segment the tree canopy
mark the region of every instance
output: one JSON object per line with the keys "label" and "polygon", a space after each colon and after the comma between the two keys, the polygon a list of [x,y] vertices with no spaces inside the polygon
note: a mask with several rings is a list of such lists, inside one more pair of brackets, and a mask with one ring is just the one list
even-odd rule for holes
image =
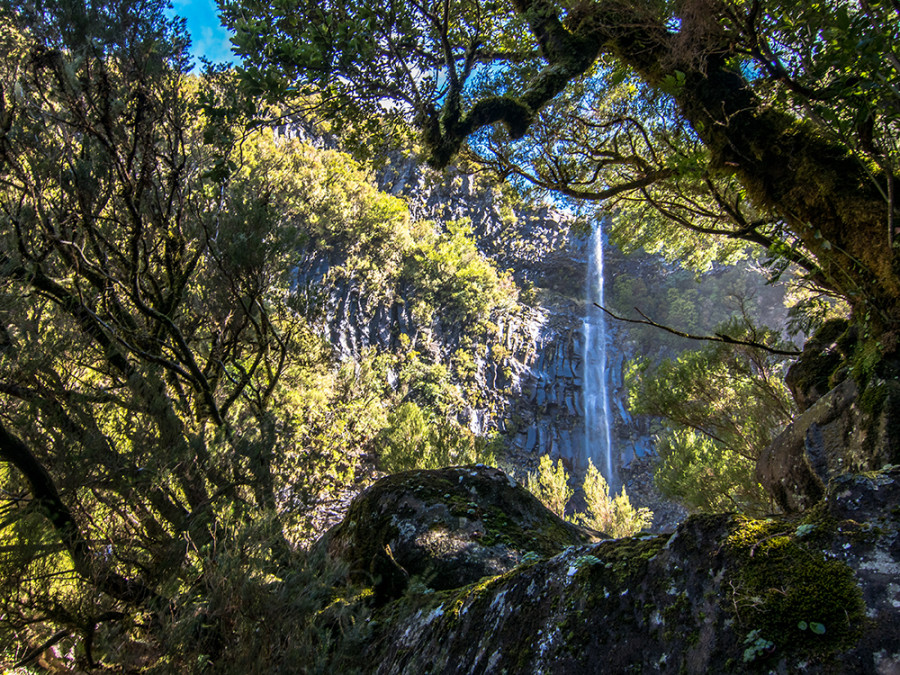
{"label": "tree canopy", "polygon": [[896,182],[900,109],[900,7],[891,0],[803,0],[789,5],[761,0],[686,0],[682,2],[605,0],[476,0],[270,3],[253,0],[226,0],[221,4],[249,80],[258,90],[281,96],[315,92],[317,113],[338,119],[401,116],[419,126],[429,160],[440,167],[465,152],[504,175],[573,199],[641,212],[644,220],[621,226],[634,229],[679,226],[692,233],[757,244],[798,265],[820,287],[847,298],[874,335],[894,329],[900,315]]}
{"label": "tree canopy", "polygon": [[[723,343],[710,343],[696,351],[686,351],[676,358],[654,364],[644,357],[629,363],[625,376],[630,409],[636,413],[649,414],[660,420],[656,448],[659,458],[655,479],[663,493],[694,509],[715,512],[735,510],[745,513],[766,513],[772,511],[772,504],[755,478],[755,468],[761,452],[790,421],[796,409],[783,381],[785,358],[763,349],[744,345],[737,347]],[[746,319],[719,326],[718,333],[747,339],[759,344],[778,345],[777,332],[748,324]]]}
{"label": "tree canopy", "polygon": [[[364,452],[387,467],[474,462],[489,456],[487,445],[451,418],[462,397],[444,368],[408,344],[396,354],[365,351],[342,364],[325,338],[315,288],[299,293],[298,270],[307,257],[331,256],[320,294],[349,278],[372,304],[394,302],[400,288],[429,323],[439,302],[453,320],[473,327],[516,300],[515,285],[478,252],[464,223],[441,236],[430,223],[414,223],[403,200],[379,191],[368,172],[345,153],[275,136],[270,128],[249,125],[247,114],[260,109],[240,95],[233,75],[215,67],[198,76],[188,73],[187,42],[180,21],[164,19],[164,3],[152,1],[0,3],[0,493],[0,651],[6,666],[61,640],[79,645],[77,660],[87,667],[126,659],[106,649],[152,636],[165,656],[157,672],[185,671],[182,658],[216,659],[239,620],[232,599],[240,595],[285,610],[308,601],[317,613],[316,581],[303,577],[301,547],[316,532],[310,506],[348,487]],[[410,428],[410,420],[438,427],[411,452],[374,453]],[[261,642],[239,640],[257,669]],[[130,635],[112,642],[94,638],[106,630]],[[233,650],[229,657],[239,672],[241,655]],[[291,630],[304,631],[306,613]]]}

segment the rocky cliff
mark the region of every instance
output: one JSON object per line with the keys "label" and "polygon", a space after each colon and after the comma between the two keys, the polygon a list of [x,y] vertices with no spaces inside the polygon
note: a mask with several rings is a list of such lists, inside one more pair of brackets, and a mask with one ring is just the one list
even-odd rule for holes
{"label": "rocky cliff", "polygon": [[[467,221],[480,252],[515,279],[520,291],[518,304],[493,313],[479,337],[439,312],[424,323],[415,313],[411,289],[400,287],[391,295],[373,297],[353,277],[326,278],[330,270],[345,262],[339,249],[310,248],[298,265],[297,289],[315,295],[323,307],[323,329],[343,358],[356,358],[368,348],[397,353],[408,344],[430,363],[444,364],[461,393],[462,403],[453,411],[459,421],[480,436],[497,432],[505,443],[507,466],[513,471],[533,470],[540,454],[563,458],[577,474],[584,469],[588,450],[584,432],[584,345],[585,287],[588,264],[588,225],[569,213],[548,206],[526,208],[507,189],[453,168],[439,173],[422,168],[411,158],[395,155],[376,175],[379,189],[405,199],[414,220],[431,223],[441,233],[454,221]],[[666,508],[656,497],[649,474],[652,443],[649,420],[634,418],[628,410],[623,380],[624,363],[637,356],[669,356],[696,343],[663,346],[625,324],[609,321],[609,376],[612,444],[618,469],[643,456],[617,476],[639,505],[649,505],[658,514],[654,527],[672,526],[684,512]],[[700,294],[694,289],[672,297],[673,279],[679,276],[694,284],[691,275],[652,256],[624,255],[614,247],[606,247],[606,285],[612,306],[629,313],[635,304],[673,305],[678,327],[709,332],[728,312],[699,310],[700,303],[683,302]],[[462,373],[459,363],[468,364]]]}
{"label": "rocky cliff", "polygon": [[[552,208],[522,209],[497,187],[458,171],[439,173],[421,169],[413,159],[397,157],[378,173],[379,188],[405,199],[415,220],[432,221],[439,231],[452,221],[469,221],[480,251],[501,269],[510,271],[522,292],[517,307],[490,316],[492,330],[482,350],[470,350],[475,365],[459,419],[477,434],[500,432],[508,444],[512,464],[531,469],[539,455],[548,454],[574,462],[584,456],[583,351],[584,288],[587,268],[586,229],[573,216]],[[324,326],[343,357],[356,357],[366,348],[397,351],[405,334],[422,353],[437,362],[449,364],[455,351],[469,348],[464,330],[438,316],[429,326],[416,319],[403,289],[392,299],[368,297],[352,279],[330,280],[324,300]],[[625,359],[634,355],[633,345],[618,337],[613,326],[611,343],[618,344],[610,359],[615,443],[622,463],[647,452],[649,444],[645,425],[630,418],[622,389],[622,369]],[[310,249],[299,263],[297,289],[312,289],[333,267],[342,263],[340,253]],[[614,252],[610,264],[613,275],[640,264]]]}

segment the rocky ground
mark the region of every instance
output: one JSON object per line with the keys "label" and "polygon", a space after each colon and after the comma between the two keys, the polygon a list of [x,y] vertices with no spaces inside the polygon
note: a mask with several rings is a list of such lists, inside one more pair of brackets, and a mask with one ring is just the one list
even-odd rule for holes
{"label": "rocky ground", "polygon": [[[836,478],[824,502],[801,517],[776,517],[759,520],[729,514],[689,516],[673,533],[587,543],[591,535],[570,528],[495,469],[461,468],[400,474],[381,481],[360,496],[344,523],[324,545],[358,574],[357,580],[383,579],[375,593],[376,605],[368,647],[362,647],[366,672],[391,673],[649,673],[896,673],[900,668],[900,592],[895,580],[900,572],[900,466],[885,471]],[[555,546],[561,553],[547,558]]]}

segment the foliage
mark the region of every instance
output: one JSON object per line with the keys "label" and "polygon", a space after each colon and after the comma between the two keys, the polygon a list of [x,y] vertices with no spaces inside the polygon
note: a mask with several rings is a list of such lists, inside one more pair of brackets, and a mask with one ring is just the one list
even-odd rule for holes
{"label": "foliage", "polygon": [[788,262],[798,266],[814,286],[845,298],[877,335],[900,318],[900,286],[895,267],[897,138],[900,62],[891,46],[900,41],[898,7],[887,0],[861,3],[803,0],[786,9],[780,3],[718,0],[661,4],[653,1],[576,3],[536,0],[507,3],[455,0],[442,6],[386,0],[362,5],[345,1],[284,7],[254,0],[222,0],[223,20],[233,30],[248,84],[279,99],[295,90],[321,93],[315,110],[332,119],[363,120],[385,112],[418,125],[429,161],[442,167],[460,153],[521,186],[622,215],[616,226],[619,241],[661,248],[700,267],[742,255],[745,244],[760,247],[776,260],[775,276]]}
{"label": "foliage", "polygon": [[346,154],[335,150],[318,149],[297,139],[274,138],[271,131],[265,131],[257,141],[244,146],[241,174],[267,176],[259,187],[271,202],[270,208],[298,225],[310,251],[339,251],[343,259],[342,272],[358,279],[366,293],[383,296],[397,279],[414,243],[414,233],[408,209],[402,200],[378,191],[366,170]]}
{"label": "foliage", "polygon": [[[719,266],[697,277],[687,270],[650,260],[632,273],[616,275],[610,280],[607,298],[608,307],[620,316],[638,318],[637,309],[655,322],[680,331],[700,335],[713,335],[723,323],[751,315],[755,321],[774,326],[785,322],[790,311],[785,311],[784,304],[796,294],[790,287],[786,291],[784,285],[768,284],[758,270],[737,265],[725,267]],[[638,342],[634,351],[653,360],[697,347],[696,341],[685,339],[651,326],[629,324],[627,328],[628,339]],[[803,308],[797,309],[798,320],[807,315]],[[813,325],[819,317],[812,317],[805,325]]]}
{"label": "foliage", "polygon": [[419,303],[414,311],[421,316],[426,316],[438,308],[448,322],[470,324],[487,318],[492,310],[511,308],[516,299],[515,283],[509,274],[499,274],[493,264],[482,256],[473,242],[471,224],[464,221],[448,223],[446,232],[424,239],[412,254],[407,270],[407,277],[415,289]]}
{"label": "foliage", "polygon": [[587,512],[576,516],[575,521],[616,538],[631,536],[650,526],[653,518],[652,512],[646,507],[634,508],[623,485],[620,495],[611,496],[608,484],[590,459],[583,483],[584,498],[587,504]]}
{"label": "foliage", "polygon": [[765,493],[754,479],[756,463],[753,459],[741,455],[703,433],[684,428],[676,428],[664,431],[657,440],[656,450],[659,459],[655,472],[655,481],[662,493],[693,510],[714,513],[735,511],[750,512],[763,512],[771,509]]}
{"label": "foliage", "polygon": [[390,473],[414,469],[435,469],[450,466],[472,464],[494,465],[496,460],[490,441],[456,425],[440,420],[434,415],[428,415],[414,402],[408,401],[401,404],[388,415],[388,423],[379,438],[379,456],[381,468]]}
{"label": "foliage", "polygon": [[[18,542],[3,562],[1,639],[32,642],[50,625],[87,638],[103,616],[124,617],[136,607],[160,603],[201,573],[189,540],[199,549],[214,539],[224,517],[249,510],[272,513],[276,487],[267,466],[272,444],[251,442],[303,327],[285,307],[286,265],[281,253],[293,243],[294,231],[271,210],[255,176],[240,176],[220,186],[205,174],[211,159],[202,142],[202,117],[194,83],[184,72],[185,41],[178,24],[167,22],[158,3],[39,4],[0,15],[4,41],[17,47],[6,51],[0,65],[5,91],[15,91],[4,109],[4,133],[0,142],[0,323],[6,338],[0,360],[3,413],[0,423],[0,458],[14,470],[4,475],[4,541]],[[270,559],[286,555],[281,532],[270,531]],[[88,639],[84,658],[89,665],[94,659]]]}
{"label": "foliage", "polygon": [[[654,365],[644,358],[629,363],[626,380],[629,391],[629,406],[633,412],[662,418],[657,450],[660,460],[656,475],[657,484],[664,493],[692,508],[712,512],[729,510],[764,512],[771,506],[753,476],[758,455],[790,420],[795,410],[792,398],[783,383],[784,358],[757,348],[714,343]],[[765,344],[777,345],[777,338],[770,329],[759,328],[734,320],[717,332]]]}
{"label": "foliage", "polygon": [[[171,611],[160,618],[159,643],[150,647],[133,640],[97,640],[102,644],[119,642],[121,652],[105,655],[107,661],[126,661],[131,658],[148,674],[219,672],[223,673],[282,672],[288,664],[304,663],[304,672],[325,674],[338,669],[342,672],[357,673],[363,670],[358,658],[359,649],[370,633],[369,610],[365,601],[372,590],[347,584],[347,569],[319,552],[298,553],[290,566],[275,575],[254,564],[259,562],[261,537],[259,533],[251,540],[221,541],[199,553],[201,574],[195,584],[179,595]],[[231,638],[223,644],[220,632],[225,632]]]}
{"label": "foliage", "polygon": [[624,487],[618,496],[610,496],[608,483],[590,460],[582,488],[587,506],[587,512],[565,515],[565,509],[574,492],[569,486],[569,476],[560,459],[554,464],[548,454],[540,457],[538,470],[527,475],[525,487],[559,517],[590,527],[615,538],[631,536],[650,525],[653,515],[647,508],[636,508],[632,505]]}
{"label": "foliage", "polygon": [[[375,302],[394,302],[405,283],[427,303],[448,301],[460,316],[480,322],[514,297],[514,290],[476,250],[464,228],[442,236],[429,224],[414,224],[403,201],[378,191],[366,171],[345,154],[304,144],[250,124],[260,109],[243,95],[235,78],[220,68],[189,76],[183,27],[152,0],[118,0],[114,2],[4,3],[0,9],[0,79],[3,85],[0,143],[0,645],[5,661],[54,638],[83,669],[157,662],[157,672],[274,668],[295,655],[314,672],[330,643],[365,626],[344,611],[329,579],[311,579],[299,548],[317,534],[309,509],[353,483],[361,458],[410,428],[409,417],[424,416],[432,430],[423,441],[431,451],[415,459],[438,464],[491,459],[491,448],[454,421],[462,399],[436,355],[369,353],[338,363],[322,333],[315,290],[298,301],[297,264],[324,255],[335,262],[318,290],[348,280]],[[256,634],[259,625],[282,625],[284,629]]]}
{"label": "foliage", "polygon": [[568,484],[569,480],[568,474],[559,458],[554,465],[549,455],[544,455],[540,458],[538,470],[529,474],[526,480],[525,487],[552,511],[561,518],[565,518],[565,508],[574,493]]}

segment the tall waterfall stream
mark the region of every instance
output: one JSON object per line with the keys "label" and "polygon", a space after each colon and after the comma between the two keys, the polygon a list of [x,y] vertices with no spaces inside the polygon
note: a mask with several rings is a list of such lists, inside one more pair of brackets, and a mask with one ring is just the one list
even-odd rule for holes
{"label": "tall waterfall stream", "polygon": [[611,417],[608,387],[608,336],[606,316],[594,303],[604,306],[604,273],[602,220],[594,228],[588,247],[588,272],[585,292],[584,341],[583,362],[584,366],[583,389],[585,416],[585,433],[584,464],[590,459],[603,475],[613,491],[615,482],[615,471],[611,433]]}

